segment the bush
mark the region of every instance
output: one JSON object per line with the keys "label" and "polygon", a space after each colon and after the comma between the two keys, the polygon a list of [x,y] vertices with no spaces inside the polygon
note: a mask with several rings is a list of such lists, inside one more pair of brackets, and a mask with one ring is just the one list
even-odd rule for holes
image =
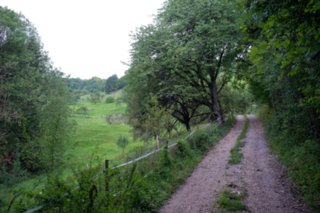
{"label": "bush", "polygon": [[78,114],[80,114],[86,116],[88,115],[88,108],[86,106],[82,106],[78,108],[77,108],[75,112]]}
{"label": "bush", "polygon": [[89,101],[96,104],[97,103],[101,102],[102,95],[99,93],[94,93],[89,96]]}
{"label": "bush", "polygon": [[124,136],[120,136],[117,140],[117,146],[122,149],[123,154],[124,152],[124,151],[129,142],[128,138]]}
{"label": "bush", "polygon": [[8,168],[4,166],[1,168],[0,169],[0,184],[3,184],[7,186],[11,186],[22,180],[22,179],[27,177],[27,175],[26,171],[22,170],[19,161],[14,161],[11,167],[12,167],[9,173]]}
{"label": "bush", "polygon": [[102,182],[99,178],[103,173],[99,171],[99,167],[94,168],[91,164],[88,169],[82,170],[74,171],[74,175],[73,180],[71,185],[69,181],[63,180],[57,176],[49,176],[45,188],[41,192],[36,195],[36,198],[44,205],[44,209],[41,209],[45,212],[102,212],[105,207],[105,203],[107,203],[106,197],[97,196],[100,190],[101,195],[104,188],[98,188],[98,186],[102,186]]}
{"label": "bush", "polygon": [[208,148],[210,141],[210,132],[202,130],[199,130],[195,132],[188,140],[190,144],[190,147],[193,149],[200,150],[198,151],[204,152]]}
{"label": "bush", "polygon": [[176,156],[182,159],[186,158],[190,156],[190,152],[187,147],[186,144],[181,141],[180,141],[177,143],[177,147]]}
{"label": "bush", "polygon": [[106,98],[105,103],[114,103],[115,102],[115,98],[111,96],[110,96]]}

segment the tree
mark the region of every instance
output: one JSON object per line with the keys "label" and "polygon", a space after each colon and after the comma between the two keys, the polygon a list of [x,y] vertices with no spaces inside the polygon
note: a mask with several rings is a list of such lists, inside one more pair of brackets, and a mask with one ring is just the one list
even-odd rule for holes
{"label": "tree", "polygon": [[[135,119],[143,116],[146,112],[145,103],[149,103],[153,95],[157,98],[159,105],[171,111],[173,116],[190,130],[190,120],[208,114],[212,121],[216,121],[222,125],[224,121],[222,105],[218,96],[237,69],[237,62],[242,54],[240,26],[238,21],[239,13],[235,5],[226,1],[192,0],[173,0],[168,2],[157,17],[156,24],[142,27],[135,34],[132,46],[132,59],[130,68],[127,75],[128,80],[127,91],[128,110],[129,116]],[[203,106],[207,106],[207,110],[203,111]]]}
{"label": "tree", "polygon": [[[140,118],[132,121],[133,126],[137,128],[134,128],[134,132],[135,136],[137,136],[147,141],[151,139],[155,139],[156,143],[156,147],[159,148],[160,146],[160,140],[169,132],[165,130],[169,130],[172,125],[172,118],[169,112],[158,104],[156,97],[152,97],[151,102],[147,104],[146,109],[146,113]],[[136,127],[138,126],[139,128]]]}
{"label": "tree", "polygon": [[62,78],[63,74],[56,70],[52,70],[46,74],[46,83],[42,90],[45,95],[45,99],[46,103],[42,105],[43,109],[40,115],[41,119],[40,125],[41,127],[41,137],[38,139],[41,147],[41,156],[45,166],[47,170],[53,171],[61,167],[62,163],[63,164],[65,145],[68,142],[73,131],[73,124],[69,121],[69,117],[71,112],[68,105],[68,100],[67,98],[68,90],[66,86],[66,81]]}
{"label": "tree", "polygon": [[104,90],[104,88],[105,80],[97,77],[91,77],[93,78],[86,80],[85,78],[84,80],[79,78],[68,78],[67,80],[69,89],[73,92],[86,91],[90,93],[94,93],[103,92]]}
{"label": "tree", "polygon": [[98,93],[103,92],[104,83],[104,79],[103,79],[96,77],[92,77],[92,78],[88,80],[84,80],[85,85],[85,89],[91,93]]}
{"label": "tree", "polygon": [[100,103],[102,98],[102,95],[99,93],[92,93],[91,95],[90,93],[89,100],[89,101],[95,104]]}
{"label": "tree", "polygon": [[118,90],[118,83],[119,79],[118,79],[117,75],[113,75],[109,77],[105,82],[105,91],[108,95],[110,93]]}
{"label": "tree", "polygon": [[165,28],[171,33],[171,56],[174,60],[175,68],[173,72],[201,93],[203,97],[196,102],[207,106],[211,112],[211,120],[217,120],[218,123],[224,123],[223,112],[218,95],[235,71],[235,64],[240,52],[241,36],[238,19],[239,14],[234,2],[201,0],[197,1],[183,0],[175,0],[168,3],[165,8],[164,12],[160,14],[160,18]]}
{"label": "tree", "polygon": [[118,90],[121,89],[123,89],[127,84],[126,76],[125,75],[121,77],[118,81]]}
{"label": "tree", "polygon": [[[18,162],[25,171],[36,172],[46,168],[47,163],[40,153],[47,151],[48,146],[43,145],[49,143],[54,144],[58,147],[58,143],[62,144],[66,142],[69,133],[65,127],[70,124],[68,119],[69,113],[68,100],[68,92],[61,73],[52,68],[49,58],[43,50],[39,37],[33,25],[22,15],[14,12],[6,8],[0,7],[0,32],[1,38],[0,55],[0,156],[1,166],[10,172],[14,162]],[[54,154],[62,155],[63,149],[58,148]],[[11,157],[4,162],[3,159],[8,157]]]}
{"label": "tree", "polygon": [[320,109],[319,86],[320,82],[319,67],[320,52],[319,35],[320,31],[317,23],[320,21],[319,14],[319,4],[315,1],[267,1],[263,0],[255,1],[248,0],[246,3],[246,17],[243,28],[248,35],[248,43],[251,47],[249,56],[252,64],[248,77],[250,79],[252,90],[256,97],[267,104],[276,111],[280,126],[302,141],[306,138],[316,138],[319,142],[320,138]]}

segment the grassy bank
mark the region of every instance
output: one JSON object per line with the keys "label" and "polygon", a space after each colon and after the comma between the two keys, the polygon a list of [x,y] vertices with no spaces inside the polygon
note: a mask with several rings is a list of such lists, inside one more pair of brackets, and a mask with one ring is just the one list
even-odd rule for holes
{"label": "grassy bank", "polygon": [[320,208],[320,145],[319,141],[309,139],[305,139],[305,141],[300,141],[296,139],[287,131],[285,127],[280,127],[276,114],[267,107],[263,107],[260,111],[259,115],[260,115],[266,128],[268,140],[273,150],[277,155],[280,160],[286,167],[289,178],[295,183],[302,194],[304,199],[307,204],[314,212],[318,212]]}
{"label": "grassy bank", "polygon": [[[164,149],[159,153],[137,163],[123,168],[108,170],[108,173],[103,172],[103,169],[98,167],[88,167],[83,170],[79,170],[74,177],[73,182],[54,179],[50,182],[40,194],[30,195],[36,204],[45,206],[42,212],[81,212],[85,211],[90,212],[156,212],[163,203],[190,174],[206,152],[211,147],[223,137],[231,127],[231,122],[222,127],[212,126],[199,129],[187,139],[180,140],[177,146],[171,149]],[[17,206],[18,209],[24,206]]]}

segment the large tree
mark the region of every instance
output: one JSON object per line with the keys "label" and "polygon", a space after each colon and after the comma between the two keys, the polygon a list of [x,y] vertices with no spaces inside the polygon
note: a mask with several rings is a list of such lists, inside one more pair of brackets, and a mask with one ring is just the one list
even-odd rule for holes
{"label": "large tree", "polygon": [[113,75],[106,79],[105,84],[105,92],[108,94],[112,92],[117,91],[119,87],[118,83],[119,84],[118,80],[119,81],[118,77],[115,73],[115,75]]}
{"label": "large tree", "polygon": [[37,171],[46,167],[48,162],[41,156],[50,146],[55,148],[51,160],[54,161],[59,159],[58,155],[61,155],[62,147],[67,137],[67,128],[69,125],[68,117],[67,92],[66,86],[61,73],[53,69],[48,58],[41,45],[40,39],[33,25],[22,15],[14,12],[6,8],[0,7],[0,109],[0,165],[10,170],[16,161],[25,169],[32,171]]}
{"label": "large tree", "polygon": [[[163,9],[158,15],[155,24],[140,28],[134,37],[135,41],[132,46],[132,59],[131,66],[128,72],[128,112],[133,117],[139,117],[145,113],[144,103],[148,102],[152,96],[156,96],[160,105],[170,110],[175,118],[186,126],[190,130],[190,121],[194,118],[207,113],[212,121],[216,121],[220,124],[224,122],[224,115],[219,98],[220,93],[236,69],[236,62],[240,55],[241,36],[239,30],[237,5],[228,1],[192,0],[172,0],[167,2]],[[203,106],[208,107],[203,112]]]}
{"label": "large tree", "polygon": [[164,28],[170,32],[171,38],[171,44],[170,53],[175,65],[174,74],[177,75],[198,91],[202,97],[197,101],[207,106],[211,112],[211,120],[217,120],[219,124],[224,122],[223,112],[219,98],[219,93],[223,88],[229,79],[230,74],[234,71],[234,63],[239,55],[241,34],[239,32],[238,11],[236,6],[236,2],[223,1],[199,0],[195,1],[187,0],[176,0],[169,1],[164,10],[159,16]]}

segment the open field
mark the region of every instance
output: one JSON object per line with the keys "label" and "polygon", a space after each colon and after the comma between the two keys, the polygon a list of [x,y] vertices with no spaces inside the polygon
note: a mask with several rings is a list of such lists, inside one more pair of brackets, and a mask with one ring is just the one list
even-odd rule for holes
{"label": "open field", "polygon": [[126,136],[130,141],[125,153],[130,151],[135,148],[142,145],[144,143],[137,141],[133,141],[131,134],[131,127],[128,125],[110,125],[106,120],[107,115],[121,114],[125,113],[126,108],[126,104],[117,105],[114,103],[100,103],[94,104],[87,102],[83,102],[78,105],[72,107],[76,108],[82,106],[88,107],[88,116],[75,115],[73,118],[76,122],[75,140],[67,146],[66,153],[66,158],[68,158],[68,164],[73,163],[71,164],[82,162],[86,163],[89,158],[93,155],[102,159],[117,160],[122,157],[122,150],[117,147],[116,142],[119,136]]}
{"label": "open field", "polygon": [[[131,134],[131,127],[128,125],[111,125],[107,123],[106,118],[107,115],[124,114],[126,110],[126,104],[118,105],[114,103],[91,103],[85,100],[81,100],[78,104],[70,106],[73,110],[84,105],[88,110],[87,115],[83,116],[84,115],[73,114],[72,118],[75,122],[75,126],[74,130],[69,130],[74,132],[72,139],[69,144],[65,144],[65,164],[62,174],[66,177],[72,175],[72,169],[80,169],[90,163],[100,163],[102,164],[105,159],[110,159],[112,164],[117,164],[124,161],[127,154],[134,151],[138,147],[144,144],[140,141],[133,141]],[[1,195],[0,196],[0,206],[5,205],[12,197],[12,191],[14,190],[21,189],[27,191],[35,189],[38,186],[45,180],[45,175],[40,175],[38,176],[31,177],[11,187],[0,186]],[[119,136],[125,136],[129,139],[129,143],[124,152],[118,147],[116,143]]]}

